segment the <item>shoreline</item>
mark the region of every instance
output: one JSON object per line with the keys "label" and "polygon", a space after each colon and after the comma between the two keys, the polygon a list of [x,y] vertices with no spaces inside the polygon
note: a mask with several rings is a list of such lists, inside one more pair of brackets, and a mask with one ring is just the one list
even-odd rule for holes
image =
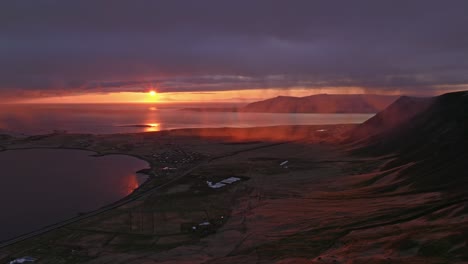
{"label": "shoreline", "polygon": [[[397,228],[406,234],[433,240],[441,235],[458,230],[460,219],[448,217],[437,223],[420,220],[437,215],[440,210],[459,210],[466,198],[441,196],[437,190],[409,190],[404,186],[392,190],[399,173],[412,166],[411,162],[403,166],[387,167],[401,157],[397,155],[353,155],[342,140],[353,125],[336,125],[331,126],[296,126],[253,128],[186,129],[170,131],[110,135],[56,134],[43,137],[0,140],[0,145],[10,149],[44,148],[90,150],[99,155],[125,155],[139,158],[150,164],[152,177],[128,196],[102,208],[0,244],[0,262],[27,255],[38,258],[38,263],[48,263],[58,259],[65,263],[94,263],[109,262],[122,263],[122,253],[126,256],[125,263],[193,262],[193,260],[218,260],[224,263],[247,263],[260,257],[266,264],[278,259],[294,260],[295,256],[307,263],[321,263],[319,257],[327,263],[342,257],[347,259],[361,257],[355,250],[364,247],[368,253],[383,247],[371,242],[377,239],[384,241],[386,250],[391,250],[391,257],[397,259],[404,250],[397,246],[406,242],[404,237],[389,235]],[[235,176],[242,180],[216,189],[210,188],[208,182],[217,183]],[[380,258],[378,253],[366,256],[371,262]],[[335,244],[345,244],[345,248],[330,248]],[[425,248],[426,244],[417,244],[417,248]],[[164,170],[165,166],[176,170]]]}
{"label": "shoreline", "polygon": [[[48,146],[27,146],[11,147],[0,144],[0,152],[12,151],[45,149],[58,150],[74,150],[92,152],[89,156],[98,157],[117,155],[121,155],[133,157],[143,161],[147,163],[148,167],[135,172],[145,174],[148,178],[140,185],[129,194],[115,201],[94,210],[86,212],[77,216],[56,222],[41,228],[0,242],[0,249],[39,235],[106,212],[141,198],[148,193],[164,187],[180,179],[199,165],[198,163],[180,172],[180,175],[151,187],[159,178],[153,173],[157,169],[155,162],[143,155],[137,155],[124,151],[104,152],[94,148],[90,147]],[[39,141],[56,136],[67,136],[79,139],[84,136],[100,137],[125,136],[141,136],[155,134],[176,134],[168,136],[177,137],[191,137],[224,138],[222,134],[226,131],[247,131],[263,129],[305,128],[314,130],[323,129],[323,127],[341,127],[348,124],[337,124],[335,125],[299,125],[273,126],[246,128],[218,127],[219,128],[191,128],[168,130],[153,132],[127,133],[107,134],[80,134],[54,133],[28,136],[22,139],[29,141]],[[265,142],[257,139],[254,141],[248,141],[249,144],[240,144],[238,139],[232,137],[233,142],[225,143],[231,145],[248,145],[268,144],[268,140]],[[211,157],[200,162],[200,163],[212,161],[223,157]],[[16,140],[19,138],[13,137],[3,138],[9,140]],[[228,156],[237,154],[237,152],[225,154]],[[273,145],[286,143],[285,142],[273,143]],[[212,134],[205,132],[216,132]],[[252,147],[254,149],[259,147]]]}
{"label": "shoreline", "polygon": [[[39,124],[33,124],[29,127],[7,126],[0,128],[0,135],[10,135],[16,137],[24,137],[66,132],[77,134],[95,134],[137,133],[155,131],[162,131],[184,129],[189,128],[200,129],[225,127],[232,128],[246,128],[276,126],[310,126],[319,125],[350,124],[355,124],[362,123],[371,117],[376,113],[266,113],[242,113],[232,112],[233,115],[224,116],[223,113],[230,113],[228,112],[207,112],[207,117],[201,116],[193,111],[186,111],[187,115],[182,114],[185,119],[190,118],[189,125],[184,121],[180,121],[174,120],[174,116],[180,116],[180,114],[174,113],[170,115],[163,115],[157,118],[153,117],[146,119],[134,117],[130,120],[110,119],[106,122],[99,122],[91,120],[89,125],[83,126],[77,125],[76,120],[72,118],[68,124],[52,123],[46,126]],[[256,121],[259,118],[264,119],[262,115],[266,115],[264,122],[260,123]],[[245,116],[237,116],[237,114],[244,114]]]}
{"label": "shoreline", "polygon": [[[31,237],[30,235],[49,231],[51,227],[63,226],[74,222],[82,220],[98,213],[95,213],[107,207],[106,211],[111,209],[115,205],[119,206],[124,205],[126,200],[132,198],[133,195],[148,184],[154,176],[142,171],[146,169],[151,169],[151,163],[143,158],[135,155],[129,155],[122,153],[107,153],[101,154],[94,150],[81,148],[50,147],[24,147],[22,148],[18,148],[0,149],[0,152],[29,150],[67,150],[89,152],[89,157],[97,158],[107,156],[117,155],[122,156],[128,156],[145,162],[149,168],[145,168],[134,172],[135,174],[139,173],[147,176],[147,179],[130,193],[114,201],[112,201],[99,207],[86,212],[80,212],[75,216],[60,220],[54,223],[48,224],[35,230],[30,231],[5,240],[0,240],[0,248],[7,246]],[[105,211],[101,211],[100,213],[105,213]]]}

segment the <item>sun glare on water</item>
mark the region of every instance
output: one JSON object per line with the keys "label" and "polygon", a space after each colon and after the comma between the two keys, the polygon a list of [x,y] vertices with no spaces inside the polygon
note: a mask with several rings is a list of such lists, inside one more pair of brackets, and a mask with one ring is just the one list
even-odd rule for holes
{"label": "sun glare on water", "polygon": [[159,123],[147,123],[144,131],[147,132],[154,132],[159,131],[161,130],[160,125]]}

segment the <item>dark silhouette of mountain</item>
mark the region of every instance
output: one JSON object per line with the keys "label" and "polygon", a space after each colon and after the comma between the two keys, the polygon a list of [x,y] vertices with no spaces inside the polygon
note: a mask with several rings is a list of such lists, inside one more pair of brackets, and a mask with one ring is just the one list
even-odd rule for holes
{"label": "dark silhouette of mountain", "polygon": [[450,190],[452,194],[463,192],[466,194],[468,182],[468,92],[456,92],[442,95],[437,97],[424,99],[418,98],[402,97],[387,108],[353,130],[350,135],[350,141],[355,153],[370,155],[396,155],[395,159],[387,164],[383,169],[395,168],[404,165],[410,165],[405,169],[399,172],[399,176],[393,185],[393,189],[403,186],[409,186],[414,189],[421,190],[431,190],[446,191]]}
{"label": "dark silhouette of mountain", "polygon": [[283,113],[374,113],[383,109],[397,99],[397,96],[370,95],[363,94],[353,95],[336,95],[321,94],[302,97],[298,97],[280,96],[262,101],[251,103],[240,109],[243,112],[260,112]]}
{"label": "dark silhouette of mountain", "polygon": [[405,123],[418,114],[426,110],[434,99],[429,97],[425,98],[402,96],[389,106],[388,107],[354,129],[351,134],[351,140],[368,140],[372,137],[383,138],[387,137],[386,133],[391,134],[390,130],[395,128]]}
{"label": "dark silhouette of mountain", "polygon": [[397,99],[397,96],[373,95],[362,94],[350,95],[336,95],[321,94],[302,97],[280,96],[273,98],[248,104],[244,107],[232,108],[188,108],[182,109],[187,111],[208,112],[246,112],[269,113],[375,113],[382,110]]}

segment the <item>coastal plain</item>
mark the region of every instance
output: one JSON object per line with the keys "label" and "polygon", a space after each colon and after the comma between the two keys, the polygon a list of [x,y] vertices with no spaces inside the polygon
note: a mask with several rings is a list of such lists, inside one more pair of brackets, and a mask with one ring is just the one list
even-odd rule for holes
{"label": "coastal plain", "polygon": [[[149,175],[149,180],[124,199],[65,223],[61,223],[3,244],[0,250],[0,261],[5,262],[18,257],[31,256],[37,258],[36,263],[336,263],[464,263],[468,258],[465,241],[468,223],[466,216],[466,201],[450,197],[438,191],[416,191],[407,186],[387,191],[380,191],[395,182],[400,172],[412,166],[411,163],[395,166],[388,166],[399,157],[392,155],[372,155],[354,154],[352,146],[342,143],[345,136],[355,126],[351,125],[330,126],[285,126],[258,128],[189,129],[136,134],[88,135],[59,133],[19,138],[4,136],[0,139],[1,150],[36,148],[84,149],[95,151],[96,155],[123,154],[134,156],[147,161],[151,167],[143,172]],[[237,177],[239,181],[217,188],[210,188],[207,182],[220,182],[230,177]]]}

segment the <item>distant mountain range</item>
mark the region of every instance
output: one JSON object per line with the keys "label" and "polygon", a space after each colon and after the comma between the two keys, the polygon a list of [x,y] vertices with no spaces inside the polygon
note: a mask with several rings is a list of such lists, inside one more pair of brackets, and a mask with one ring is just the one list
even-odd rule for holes
{"label": "distant mountain range", "polygon": [[398,96],[374,95],[362,94],[344,95],[332,94],[334,95],[324,94],[319,94],[302,97],[280,96],[265,100],[251,103],[245,106],[236,108],[186,108],[182,110],[205,112],[245,112],[268,113],[375,113],[384,109],[398,98]]}

